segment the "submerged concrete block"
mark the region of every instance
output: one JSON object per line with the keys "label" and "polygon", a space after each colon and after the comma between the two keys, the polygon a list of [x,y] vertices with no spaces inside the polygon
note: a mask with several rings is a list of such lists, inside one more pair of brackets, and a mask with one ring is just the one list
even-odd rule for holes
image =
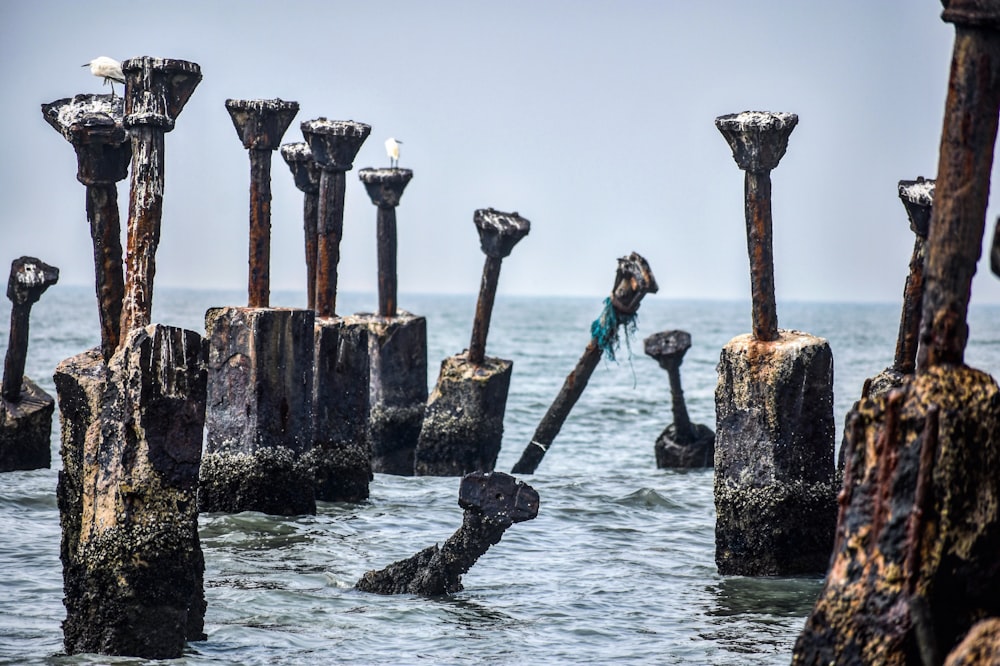
{"label": "submerged concrete block", "polygon": [[825,572],[832,549],[837,509],[834,465],[833,356],[826,340],[796,331],[779,330],[777,341],[761,342],[749,334],[732,339],[723,349],[718,367],[719,379],[716,391],[715,500],[717,510],[716,563],[722,575],[783,575]]}
{"label": "submerged concrete block", "polygon": [[208,340],[208,408],[206,417],[207,437],[201,472],[200,510],[234,512],[250,510],[280,515],[315,513],[313,481],[301,459],[313,446],[312,409],[314,334],[314,314],[311,310],[232,307],[212,308],[206,314],[206,336]]}
{"label": "submerged concrete block", "polygon": [[486,357],[481,364],[472,364],[466,352],[443,360],[437,383],[428,400],[416,453],[415,473],[419,475],[460,476],[476,471],[485,472],[493,471],[502,443],[504,413],[512,371],[512,361]]}
{"label": "submerged concrete block", "polygon": [[0,398],[0,472],[46,468],[51,467],[51,435],[52,419],[55,407],[54,399],[27,377],[23,376],[19,401],[13,402]]}

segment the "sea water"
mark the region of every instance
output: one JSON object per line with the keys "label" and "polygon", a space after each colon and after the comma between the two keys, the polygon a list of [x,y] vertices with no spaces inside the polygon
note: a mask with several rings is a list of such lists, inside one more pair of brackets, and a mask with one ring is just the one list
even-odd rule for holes
{"label": "sea water", "polygon": [[[672,418],[667,373],[641,351],[644,336],[676,327],[691,332],[693,343],[680,370],[691,421],[714,427],[714,393],[719,350],[731,338],[750,331],[750,303],[671,301],[648,296],[640,309],[637,334],[620,348],[617,362],[602,361],[535,475],[524,477],[542,498],[537,519],[516,525],[463,577],[465,591],[445,598],[370,595],[352,589],[366,570],[380,568],[448,538],[461,524],[457,478],[374,476],[370,499],[362,504],[319,503],[317,515],[283,518],[254,513],[201,515],[200,532],[206,561],[207,641],[191,643],[179,664],[452,664],[599,663],[788,664],[794,642],[822,585],[821,577],[757,578],[719,576],[714,565],[714,516],[712,470],[657,470],[653,442]],[[59,518],[55,495],[59,459],[58,420],[53,427],[53,469],[0,474],[0,663],[103,664],[141,661],[90,655],[64,656],[60,623],[64,618]],[[590,324],[602,308],[602,298],[506,297],[500,294],[493,313],[486,353],[514,361],[498,470],[509,471],[588,342]],[[835,358],[835,414],[839,447],[844,415],[859,396],[864,379],[892,364],[900,306],[778,303],[780,325],[828,338]],[[27,374],[53,396],[52,372],[59,361],[98,344],[96,300],[89,288],[55,286],[33,307]],[[468,347],[476,297],[401,295],[400,306],[427,318],[429,385],[433,386],[441,360]],[[200,331],[207,307],[243,303],[243,293],[160,289],[154,298],[154,321]],[[1000,366],[1000,307],[973,307],[967,362],[990,373]],[[341,294],[338,312],[372,311],[374,295]],[[272,294],[274,305],[302,306],[296,294]]]}

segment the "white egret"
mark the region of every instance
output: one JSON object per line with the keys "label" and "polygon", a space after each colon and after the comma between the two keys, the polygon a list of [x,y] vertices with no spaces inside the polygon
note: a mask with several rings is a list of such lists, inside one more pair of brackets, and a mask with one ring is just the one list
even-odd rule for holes
{"label": "white egret", "polygon": [[112,97],[115,97],[113,82],[117,81],[123,84],[126,83],[120,62],[106,56],[100,56],[81,66],[90,68],[91,73],[95,76],[104,78],[104,85],[110,84],[112,91]]}
{"label": "white egret", "polygon": [[387,154],[390,159],[390,167],[398,167],[399,154],[400,152],[399,145],[404,142],[391,137],[385,141],[385,146]]}

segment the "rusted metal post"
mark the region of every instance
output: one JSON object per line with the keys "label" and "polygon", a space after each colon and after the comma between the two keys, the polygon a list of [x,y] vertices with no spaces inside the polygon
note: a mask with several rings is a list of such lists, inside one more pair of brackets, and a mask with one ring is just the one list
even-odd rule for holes
{"label": "rusted metal post", "polygon": [[715,124],[732,148],[734,159],[741,170],[745,171],[745,213],[751,274],[753,334],[758,341],[775,341],[778,337],[778,326],[775,302],[772,241],[771,186],[770,171],[776,167],[786,150],[788,138],[798,121],[797,115],[791,113],[747,112],[716,117]]}
{"label": "rusted metal post", "polygon": [[[573,371],[567,377],[560,391],[538,426],[531,441],[524,450],[521,457],[512,470],[511,474],[533,474],[557,435],[570,412],[585,388],[605,349],[605,341],[596,333],[589,343]],[[644,295],[658,292],[658,286],[646,260],[635,252],[626,257],[620,258],[614,286],[602,319],[609,314],[614,317],[609,332],[617,336],[617,327],[632,321]]]}
{"label": "rusted metal post", "polygon": [[688,332],[680,330],[672,330],[655,334],[646,338],[644,342],[644,350],[646,354],[656,359],[662,369],[667,371],[669,378],[672,400],[672,410],[677,440],[690,441],[695,437],[686,407],[680,377],[680,368],[685,354],[691,345],[691,338]]}
{"label": "rusted metal post", "polygon": [[227,99],[225,105],[243,145],[249,152],[251,181],[250,186],[250,216],[248,307],[269,307],[270,221],[271,215],[271,170],[272,152],[279,147],[281,138],[299,109],[298,102],[278,100],[249,100]]}
{"label": "rusted metal post", "polygon": [[131,137],[134,162],[131,178],[126,261],[126,287],[122,310],[120,346],[124,345],[130,330],[147,326],[151,321],[153,286],[155,271],[155,253],[159,242],[164,184],[164,135],[174,128],[175,120],[202,78],[199,64],[182,60],[155,58],[145,56],[124,61],[121,66],[126,79],[124,124]]}
{"label": "rusted metal post", "polygon": [[119,344],[122,300],[125,296],[116,183],[127,177],[131,156],[131,144],[127,139],[123,124],[124,100],[106,95],[78,95],[42,105],[43,118],[75,147],[78,165],[77,179],[86,186],[86,210],[92,238],[101,331],[101,350],[106,362]]}
{"label": "rusted metal post", "polygon": [[359,177],[365,185],[373,204],[378,207],[377,220],[378,292],[378,314],[382,317],[395,317],[397,313],[397,275],[396,266],[397,244],[396,217],[395,211],[404,190],[413,175],[411,170],[395,168],[384,169],[366,168],[359,171]]}
{"label": "rusted metal post", "polygon": [[903,374],[912,374],[915,369],[919,337],[924,280],[925,249],[931,214],[935,185],[935,181],[919,178],[915,181],[899,181],[898,188],[899,196],[906,210],[911,229],[915,235],[915,240],[904,290],[903,306],[893,368],[897,372]]}
{"label": "rusted metal post", "polygon": [[283,158],[291,170],[296,187],[304,193],[304,207],[303,216],[304,224],[307,295],[307,308],[311,310],[315,309],[318,213],[320,184],[320,170],[314,159],[307,143],[302,142],[281,145],[280,151]]}
{"label": "rusted metal post", "polygon": [[469,362],[475,365],[481,364],[485,356],[485,346],[493,308],[502,259],[509,255],[513,248],[530,231],[530,222],[520,216],[517,212],[505,213],[490,208],[475,210],[474,221],[480,236],[481,248],[486,256],[474,320],[468,355]]}
{"label": "rusted metal post", "polygon": [[975,0],[952,0],[946,3],[942,18],[955,24],[956,33],[940,148],[935,197],[928,237],[918,371],[933,365],[962,364],[968,335],[967,314],[972,280],[981,251],[1000,102],[1000,3]]}
{"label": "rusted metal post", "polygon": [[355,156],[372,129],[368,125],[352,121],[331,121],[323,118],[302,122],[301,130],[316,162],[321,170],[318,215],[317,257],[315,310],[318,317],[333,317],[336,313],[337,272],[339,260],[339,245],[342,237],[346,172],[352,168]]}
{"label": "rusted metal post", "polygon": [[12,302],[10,330],[4,368],[2,387],[3,400],[13,403],[20,401],[29,337],[29,319],[32,306],[49,287],[57,282],[60,269],[46,264],[35,258],[26,256],[13,260],[7,288],[7,296]]}

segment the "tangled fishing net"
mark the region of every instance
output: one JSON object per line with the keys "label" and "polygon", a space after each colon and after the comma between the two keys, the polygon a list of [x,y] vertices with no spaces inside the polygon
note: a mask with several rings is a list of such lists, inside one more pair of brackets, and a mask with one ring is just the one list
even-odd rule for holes
{"label": "tangled fishing net", "polygon": [[625,341],[629,354],[629,360],[632,354],[630,340],[635,335],[637,328],[637,313],[620,314],[614,306],[611,297],[607,297],[604,301],[604,307],[600,315],[591,325],[591,334],[598,346],[610,361],[616,361],[616,351],[620,348],[620,342],[618,328],[623,327],[625,334]]}

